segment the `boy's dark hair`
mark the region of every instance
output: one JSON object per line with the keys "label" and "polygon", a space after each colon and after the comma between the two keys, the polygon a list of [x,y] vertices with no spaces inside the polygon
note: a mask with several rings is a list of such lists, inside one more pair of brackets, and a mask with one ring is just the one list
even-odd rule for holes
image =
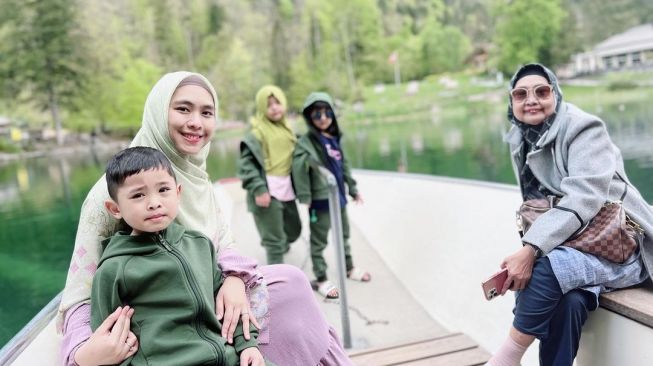
{"label": "boy's dark hair", "polygon": [[117,200],[117,191],[127,178],[142,171],[157,169],[164,169],[176,180],[175,174],[171,164],[167,157],[161,151],[148,147],[138,146],[125,149],[119,152],[111,158],[107,165],[105,172],[108,191],[110,196],[113,200]]}

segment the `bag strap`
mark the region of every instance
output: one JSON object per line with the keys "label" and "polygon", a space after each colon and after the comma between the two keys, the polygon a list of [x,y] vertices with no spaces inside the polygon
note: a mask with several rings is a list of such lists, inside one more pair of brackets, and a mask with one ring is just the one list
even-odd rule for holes
{"label": "bag strap", "polygon": [[576,211],[565,207],[557,205],[552,207],[554,208],[569,212],[574,214],[577,219],[580,223],[580,227],[579,230],[583,229],[586,225],[585,223],[580,216]]}
{"label": "bag strap", "polygon": [[623,182],[625,187],[624,190],[624,191],[620,198],[620,201],[623,202],[627,193],[628,189],[628,184],[625,180],[619,173],[615,171],[615,173],[619,179]]}
{"label": "bag strap", "polygon": [[[551,201],[551,208],[555,208],[572,213],[573,213],[579,222],[580,224],[580,228],[575,232],[577,233],[582,231],[589,222],[585,223],[580,216],[576,211],[562,206],[554,205],[553,206],[553,201]],[[623,202],[628,190],[628,184],[625,180],[619,173],[620,172],[615,171],[616,176],[624,183],[625,187],[624,191],[620,198],[620,201]]]}

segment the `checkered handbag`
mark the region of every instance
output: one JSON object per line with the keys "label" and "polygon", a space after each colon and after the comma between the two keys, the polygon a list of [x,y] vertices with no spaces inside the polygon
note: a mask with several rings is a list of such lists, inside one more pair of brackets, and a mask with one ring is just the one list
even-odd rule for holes
{"label": "checkered handbag", "polygon": [[[620,201],[605,203],[595,217],[562,244],[603,258],[616,263],[624,263],[635,251],[643,236],[643,229],[626,214]],[[551,196],[547,199],[534,199],[523,202],[517,213],[517,222],[522,237],[537,218],[557,204],[560,198]]]}

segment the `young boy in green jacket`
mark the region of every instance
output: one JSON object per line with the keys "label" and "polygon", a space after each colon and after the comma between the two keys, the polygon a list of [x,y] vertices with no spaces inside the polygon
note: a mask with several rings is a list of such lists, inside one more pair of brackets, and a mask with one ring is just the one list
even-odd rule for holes
{"label": "young boy in green jacket", "polygon": [[346,208],[346,184],[350,196],[358,203],[362,203],[362,198],[358,192],[340,142],[342,135],[334,111],[332,98],[326,93],[314,92],[309,95],[304,103],[302,114],[308,126],[308,132],[298,140],[293,156],[292,175],[296,194],[300,203],[309,204],[310,236],[311,259],[316,280],[312,282],[313,288],[327,298],[339,298],[338,289],[327,279],[327,265],[322,253],[326,247],[330,225],[327,183],[318,171],[313,171],[310,160],[328,169],[335,177],[338,183],[344,241],[347,276],[351,279],[366,282],[371,280],[371,274],[354,266],[349,243],[350,232]]}
{"label": "young boy in green jacket", "polygon": [[221,335],[221,325],[215,313],[215,297],[223,281],[221,270],[216,264],[214,247],[209,239],[199,232],[188,230],[173,222],[177,215],[181,188],[177,183],[171,164],[162,152],[148,147],[134,147],[119,152],[109,162],[106,171],[107,188],[111,198],[104,203],[110,215],[128,225],[127,231],[120,231],[102,243],[104,249],[93,281],[91,303],[91,325],[94,331],[118,307],[127,305],[134,310],[131,320],[131,330],[138,340],[126,337],[122,365],[204,365],[208,364],[236,366],[241,365],[267,365],[257,347],[257,330],[252,324],[249,331],[253,338],[245,339],[241,321],[237,327],[231,345]]}

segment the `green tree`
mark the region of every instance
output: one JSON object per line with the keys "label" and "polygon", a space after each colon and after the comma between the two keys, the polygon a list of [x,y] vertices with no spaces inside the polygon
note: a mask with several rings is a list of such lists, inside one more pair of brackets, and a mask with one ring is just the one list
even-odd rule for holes
{"label": "green tree", "polygon": [[24,97],[26,103],[33,103],[45,110],[49,110],[56,130],[58,144],[63,144],[61,107],[71,110],[76,108],[77,97],[84,92],[86,77],[84,66],[86,58],[84,44],[85,40],[77,30],[76,5],[73,0],[5,0],[10,3],[2,8],[13,8],[12,16],[2,28],[6,30],[2,42],[6,42],[4,51],[1,74],[5,90],[11,90],[12,94]]}
{"label": "green tree", "polygon": [[426,27],[421,33],[423,66],[422,73],[424,75],[461,70],[464,66],[464,62],[471,49],[471,42],[458,28],[451,26],[443,26],[435,22]]}
{"label": "green tree", "polygon": [[229,118],[236,118],[242,121],[246,120],[254,110],[254,99],[257,89],[266,83],[270,83],[270,79],[257,79],[255,69],[254,56],[249,51],[242,40],[235,38],[231,43],[228,49],[224,50],[224,54],[208,75],[209,79],[215,83],[220,102],[220,110],[223,115]]}
{"label": "green tree", "polygon": [[494,47],[493,58],[499,71],[510,73],[514,71],[518,65],[529,62],[538,61],[552,66],[551,50],[555,47],[560,34],[561,24],[567,13],[560,7],[560,0],[496,0],[493,6],[496,25],[496,31],[493,38]]}
{"label": "green tree", "polygon": [[[373,0],[335,0],[330,2],[320,1],[315,1],[308,4],[308,12],[313,18],[310,31],[313,36],[311,49],[316,50],[311,61],[314,65],[313,69],[323,69],[324,82],[331,91],[340,96],[355,98],[360,94],[360,81],[367,82],[375,81],[387,57],[382,50],[382,34],[381,13]],[[334,74],[344,75],[345,84],[340,81],[344,78]]]}
{"label": "green tree", "polygon": [[477,45],[486,44],[490,42],[494,29],[487,0],[467,0],[463,1],[457,0],[444,0],[446,6],[446,10],[443,15],[442,20],[443,25],[453,27],[459,30]]}
{"label": "green tree", "polygon": [[102,87],[95,87],[90,95],[95,98],[96,104],[87,98],[83,103],[87,106],[78,113],[71,114],[68,125],[79,130],[99,129],[103,132],[116,132],[120,134],[131,133],[137,131],[141,124],[144,103],[151,88],[161,76],[163,72],[161,68],[144,59],[132,59],[116,67],[118,75],[114,77],[109,74],[100,74],[93,79],[94,85]]}
{"label": "green tree", "polygon": [[[386,34],[390,36],[385,43],[386,55],[394,50],[398,51],[402,77],[404,79],[415,79],[422,78],[428,74],[459,70],[464,66],[463,62],[471,49],[471,42],[458,28],[452,25],[444,25],[442,19],[448,19],[449,14],[453,14],[453,10],[445,5],[442,0],[383,0],[380,4],[383,14],[384,27]],[[384,74],[386,76],[385,81],[391,75],[390,66],[386,66]]]}

